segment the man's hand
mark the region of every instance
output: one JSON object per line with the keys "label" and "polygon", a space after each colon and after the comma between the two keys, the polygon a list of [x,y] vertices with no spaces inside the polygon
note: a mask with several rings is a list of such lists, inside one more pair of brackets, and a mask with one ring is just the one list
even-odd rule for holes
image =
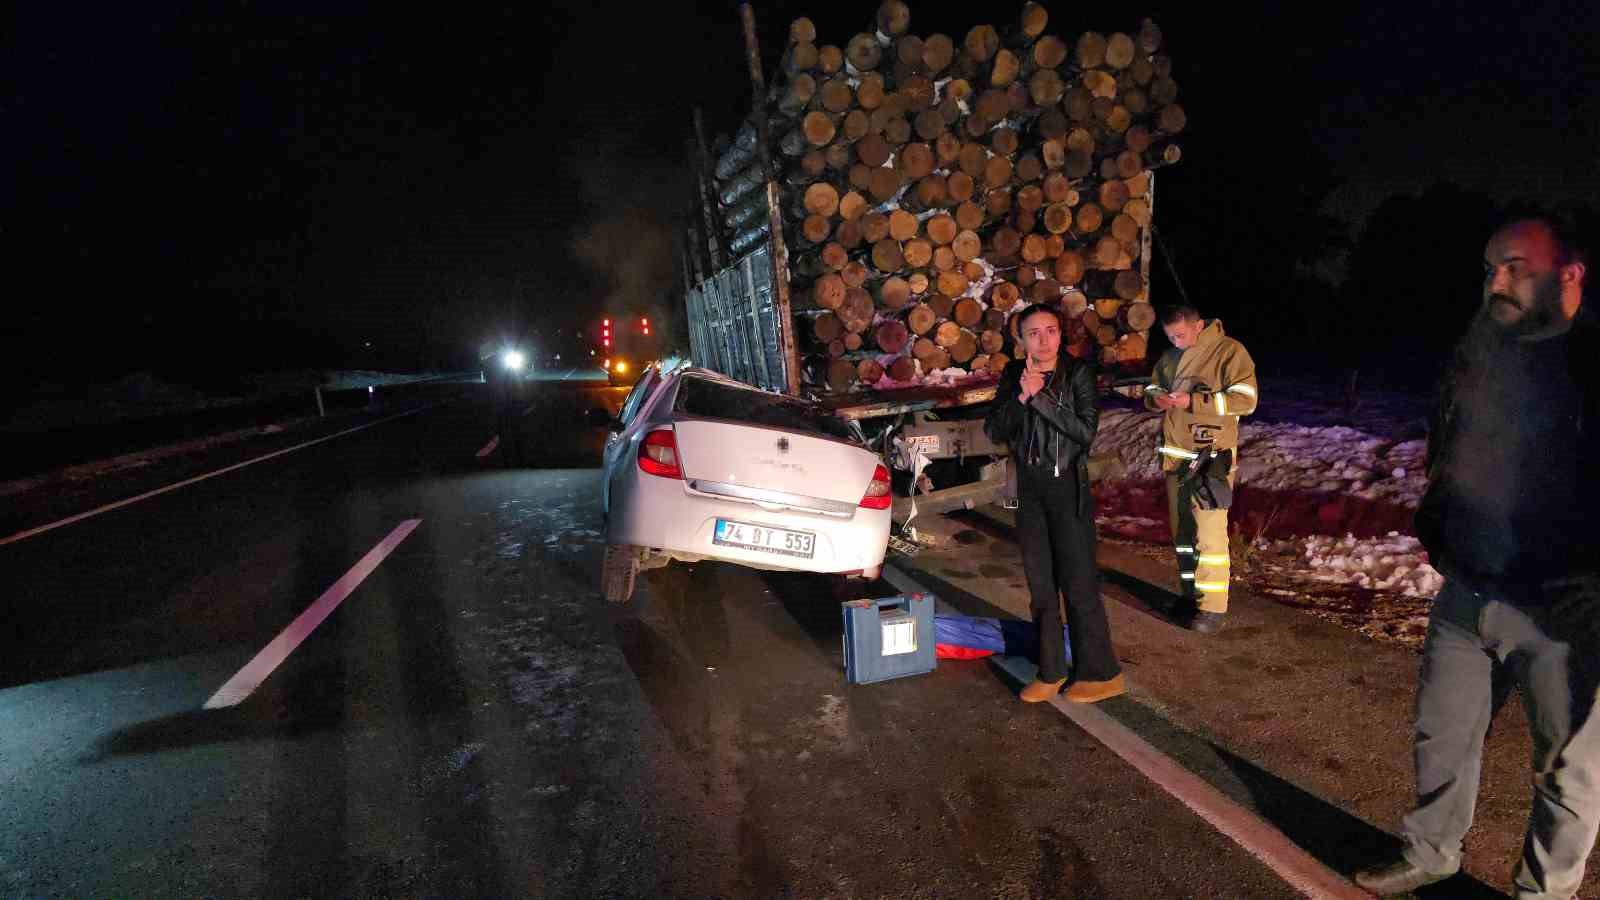
{"label": "man's hand", "polygon": [[1191,395],[1187,392],[1172,392],[1157,400],[1158,405],[1168,409],[1189,409],[1191,405]]}
{"label": "man's hand", "polygon": [[1044,388],[1044,375],[1029,368],[1024,370],[1021,376],[1021,391],[1019,395],[1020,402],[1026,403],[1030,398]]}

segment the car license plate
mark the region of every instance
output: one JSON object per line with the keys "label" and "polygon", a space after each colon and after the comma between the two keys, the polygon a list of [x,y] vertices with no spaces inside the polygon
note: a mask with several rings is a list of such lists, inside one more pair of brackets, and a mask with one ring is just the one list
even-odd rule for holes
{"label": "car license plate", "polygon": [[718,518],[715,523],[714,544],[737,547],[809,559],[814,556],[815,533],[776,528]]}

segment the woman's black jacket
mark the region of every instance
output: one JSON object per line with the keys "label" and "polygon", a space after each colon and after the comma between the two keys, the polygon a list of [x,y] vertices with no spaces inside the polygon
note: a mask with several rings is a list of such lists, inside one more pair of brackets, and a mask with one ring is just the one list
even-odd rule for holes
{"label": "woman's black jacket", "polygon": [[1018,402],[1021,375],[1025,367],[1025,360],[1012,361],[1003,371],[994,401],[985,423],[986,433],[992,440],[1008,444],[1015,459],[1032,469],[1048,471],[1057,476],[1077,474],[1087,463],[1089,450],[1098,426],[1094,373],[1090,365],[1063,352],[1047,384],[1024,405]]}

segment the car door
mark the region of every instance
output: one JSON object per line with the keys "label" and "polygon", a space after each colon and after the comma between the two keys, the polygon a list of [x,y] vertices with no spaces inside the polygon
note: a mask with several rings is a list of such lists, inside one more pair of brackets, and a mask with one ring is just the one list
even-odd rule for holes
{"label": "car door", "polygon": [[609,511],[611,484],[618,470],[619,463],[627,457],[626,449],[631,443],[629,439],[635,429],[632,427],[637,421],[649,398],[662,381],[659,370],[652,367],[636,383],[624,402],[618,418],[624,427],[609,433],[603,450],[602,471],[602,511]]}

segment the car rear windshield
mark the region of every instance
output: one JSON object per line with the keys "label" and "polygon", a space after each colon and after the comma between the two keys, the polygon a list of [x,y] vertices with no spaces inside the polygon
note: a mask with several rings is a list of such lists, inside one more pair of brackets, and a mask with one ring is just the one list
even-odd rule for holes
{"label": "car rear windshield", "polygon": [[815,434],[854,442],[853,434],[844,421],[809,402],[756,389],[726,384],[700,377],[687,376],[682,379],[676,398],[675,411],[684,414],[737,421]]}

